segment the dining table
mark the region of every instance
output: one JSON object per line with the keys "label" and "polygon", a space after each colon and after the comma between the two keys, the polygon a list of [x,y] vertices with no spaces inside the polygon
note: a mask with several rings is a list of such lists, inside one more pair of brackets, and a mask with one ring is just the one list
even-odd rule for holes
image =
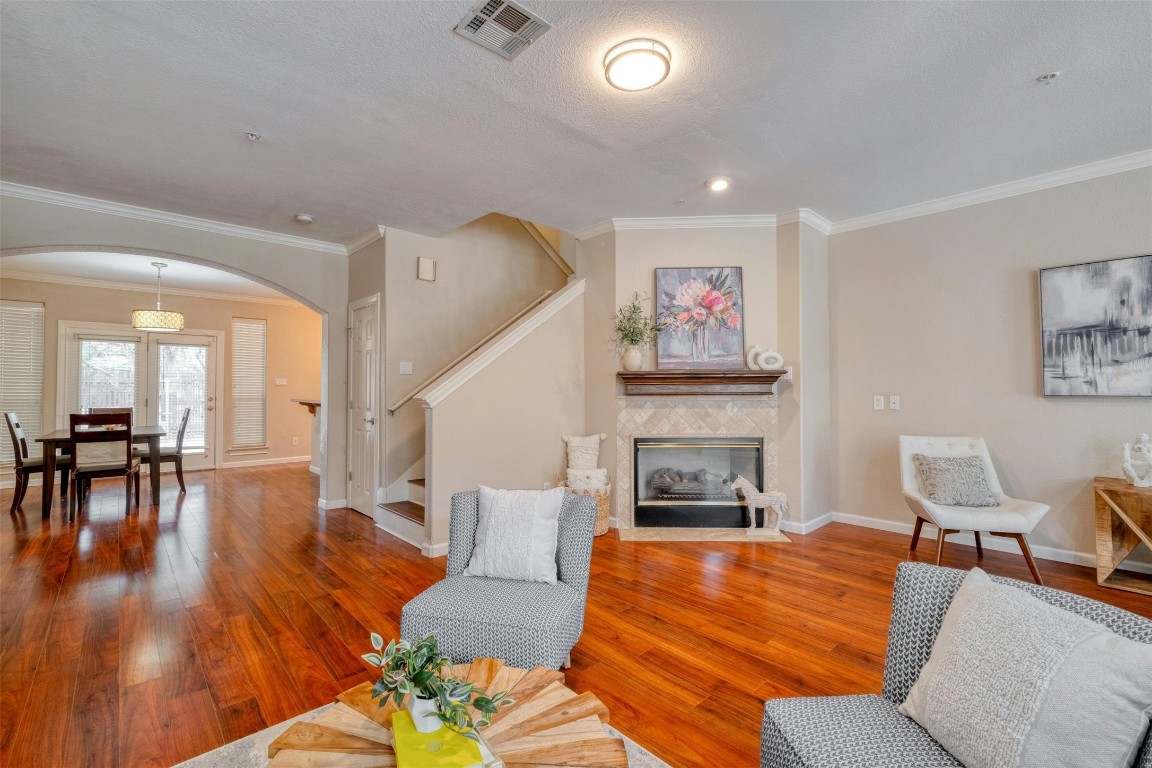
{"label": "dining table", "polygon": [[[50,517],[54,489],[57,452],[61,447],[67,447],[71,438],[70,429],[58,429],[37,438],[36,442],[43,444],[42,518],[46,519]],[[164,427],[156,425],[132,425],[132,443],[148,443],[148,462],[150,470],[151,500],[153,505],[159,504],[160,486],[160,441],[167,434]]]}

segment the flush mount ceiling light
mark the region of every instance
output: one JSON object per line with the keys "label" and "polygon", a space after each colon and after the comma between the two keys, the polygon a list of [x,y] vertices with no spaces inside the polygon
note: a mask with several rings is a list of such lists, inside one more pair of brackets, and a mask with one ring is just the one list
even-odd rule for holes
{"label": "flush mount ceiling light", "polygon": [[294,216],[294,221],[300,224],[312,224],[314,220],[310,214],[305,213],[301,213]]}
{"label": "flush mount ceiling light", "polygon": [[160,300],[160,287],[161,271],[167,264],[153,261],[151,265],[157,269],[157,293],[155,310],[148,309],[136,310],[132,311],[132,328],[138,330],[152,332],[177,332],[184,329],[184,317],[182,313],[162,310]]}
{"label": "flush mount ceiling light", "polygon": [[1051,85],[1062,73],[1058,71],[1053,71],[1044,74],[1036,78],[1036,83],[1043,85]]}
{"label": "flush mount ceiling light", "polygon": [[730,177],[720,176],[709,178],[705,183],[706,189],[713,192],[722,192],[727,190],[731,186],[732,180]]}
{"label": "flush mount ceiling light", "polygon": [[670,72],[670,50],[663,44],[653,39],[634,39],[622,43],[609,50],[604,60],[604,68],[607,81],[614,87],[620,90],[631,92],[653,88],[664,80]]}

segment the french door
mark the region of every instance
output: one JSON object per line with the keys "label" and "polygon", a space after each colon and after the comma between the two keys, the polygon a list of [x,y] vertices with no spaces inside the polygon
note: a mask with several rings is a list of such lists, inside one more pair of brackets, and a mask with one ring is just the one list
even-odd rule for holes
{"label": "french door", "polygon": [[93,407],[124,407],[132,409],[135,423],[157,424],[165,428],[166,434],[160,444],[165,448],[175,447],[181,419],[186,408],[191,409],[183,445],[185,469],[202,469],[215,467],[218,417],[217,388],[217,334],[212,332],[165,334],[136,332],[125,326],[65,322],[61,327],[60,366],[64,398],[58,397],[58,427],[67,428],[68,413],[88,412]]}

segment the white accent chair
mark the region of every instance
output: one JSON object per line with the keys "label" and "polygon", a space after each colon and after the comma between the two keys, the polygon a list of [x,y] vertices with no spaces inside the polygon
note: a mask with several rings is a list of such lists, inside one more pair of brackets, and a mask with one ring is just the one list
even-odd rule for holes
{"label": "white accent chair", "polygon": [[[899,440],[903,495],[909,507],[918,517],[909,550],[916,549],[923,524],[927,522],[937,527],[936,564],[940,565],[945,537],[950,534],[965,531],[974,531],[978,558],[983,556],[980,534],[984,530],[992,535],[1014,538],[1018,543],[1035,581],[1039,584],[1044,584],[1025,538],[1051,508],[1046,504],[1016,499],[1004,494],[983,439],[971,437],[902,436]],[[936,504],[928,499],[920,482],[913,459],[914,454],[938,457],[981,456],[989,488],[999,501],[995,507],[965,507]]]}

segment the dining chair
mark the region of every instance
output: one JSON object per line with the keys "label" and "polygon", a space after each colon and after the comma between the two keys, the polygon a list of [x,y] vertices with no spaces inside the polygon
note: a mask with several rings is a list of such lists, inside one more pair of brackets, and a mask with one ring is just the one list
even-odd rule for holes
{"label": "dining chair", "polygon": [[89,414],[127,413],[131,413],[133,409],[130,407],[90,407],[88,410]]}
{"label": "dining chair", "polygon": [[[1051,508],[1047,504],[1013,498],[1004,494],[983,437],[940,437],[903,435],[898,438],[903,496],[917,519],[909,550],[915,551],[924,522],[937,526],[935,564],[940,564],[946,535],[973,530],[978,557],[984,556],[979,532],[984,531],[992,535],[1015,539],[1037,584],[1043,583],[1026,538]],[[918,454],[930,457],[980,457],[985,481],[996,502],[994,506],[977,507],[944,505],[931,501],[918,475],[913,457]]]}
{"label": "dining chair", "polygon": [[70,444],[72,459],[71,479],[72,489],[69,502],[69,518],[74,517],[77,506],[83,504],[82,489],[88,489],[91,479],[123,476],[125,480],[125,514],[131,513],[133,497],[133,481],[135,486],[135,503],[139,507],[140,469],[140,460],[132,453],[131,412],[93,414],[70,414]]}
{"label": "dining chair", "polygon": [[[30,458],[26,436],[16,412],[4,412],[5,419],[13,447],[15,484],[13,499],[10,514],[15,512],[20,506],[26,493],[31,475],[43,472],[43,460],[39,458]],[[60,483],[62,487],[62,495],[66,492],[68,471],[70,463],[70,457],[57,457],[57,465],[60,469]]]}
{"label": "dining chair", "polygon": [[[191,408],[187,407],[184,411],[177,434],[176,445],[171,449],[162,449],[159,455],[159,462],[173,462],[181,493],[185,493],[186,489],[183,476],[182,457],[183,443],[190,416]],[[143,461],[148,459],[150,455],[148,448],[137,448],[133,450],[135,456]]]}

